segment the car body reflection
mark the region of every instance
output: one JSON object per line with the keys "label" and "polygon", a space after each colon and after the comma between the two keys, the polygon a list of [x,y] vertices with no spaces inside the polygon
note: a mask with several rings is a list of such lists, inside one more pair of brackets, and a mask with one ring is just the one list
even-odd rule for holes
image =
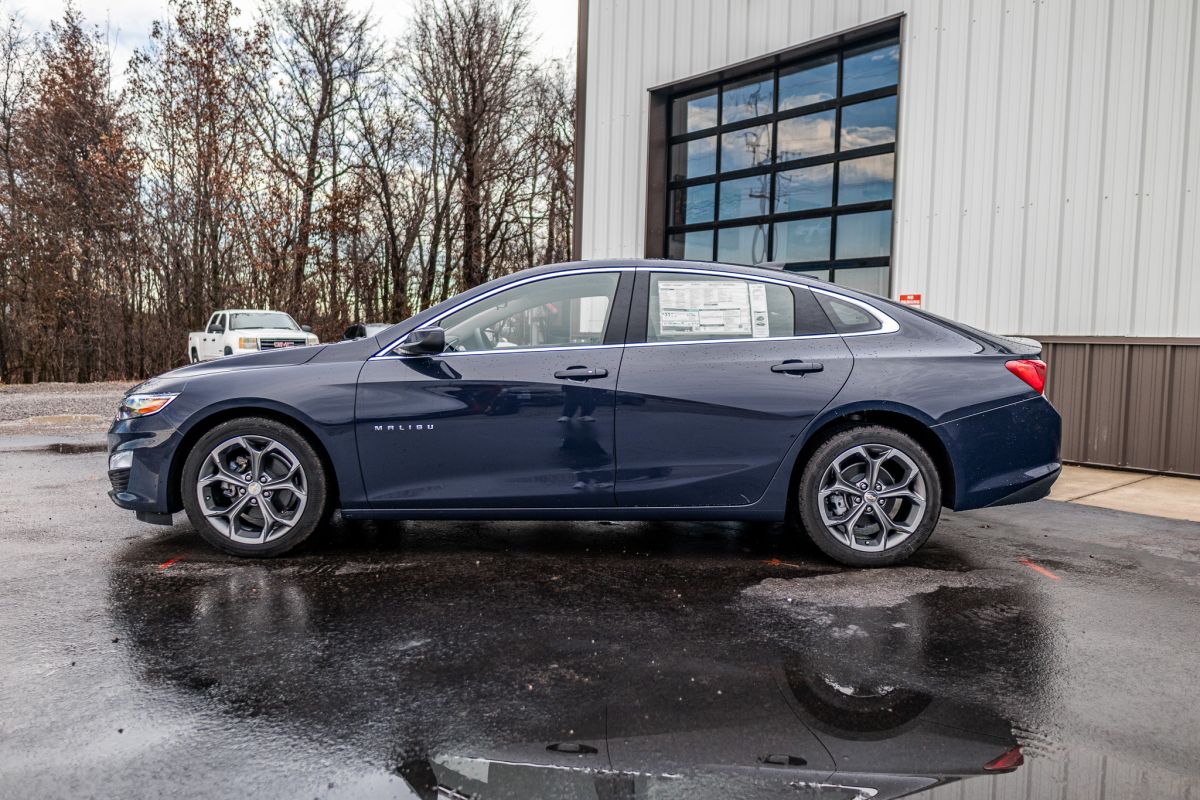
{"label": "car body reflection", "polygon": [[[387,532],[373,545],[368,529],[346,534],[343,546],[360,548],[263,564],[232,563],[197,549],[162,571],[165,551],[177,556],[180,544],[135,543],[112,569],[109,609],[143,681],[226,718],[231,729],[249,718],[267,718],[279,735],[312,737],[320,747],[348,748],[373,766],[401,776],[420,798],[635,798],[899,797],[944,783],[1019,767],[1017,740],[998,700],[1017,690],[1036,702],[1045,682],[1037,673],[1051,646],[1043,611],[1025,584],[1002,583],[916,592],[902,602],[878,607],[821,607],[816,614],[748,599],[742,591],[762,580],[763,560],[728,554],[758,547],[751,532],[709,535],[689,543],[691,558],[647,559],[644,548],[679,541],[636,526],[596,536],[595,525],[493,527],[464,522],[460,527]],[[675,587],[704,586],[681,605]]]}
{"label": "car body reflection", "polygon": [[603,709],[603,719],[581,720],[580,732],[607,732],[602,736],[501,746],[485,752],[465,751],[436,756],[429,761],[436,784],[422,787],[427,797],[517,800],[536,796],[581,800],[718,797],[731,798],[819,797],[824,798],[897,798],[968,777],[1012,771],[1024,763],[1010,723],[980,708],[943,701],[919,691],[892,686],[845,686],[794,663],[755,675],[762,681],[730,687],[714,701],[696,705],[660,695],[650,695],[655,704],[611,705]]}

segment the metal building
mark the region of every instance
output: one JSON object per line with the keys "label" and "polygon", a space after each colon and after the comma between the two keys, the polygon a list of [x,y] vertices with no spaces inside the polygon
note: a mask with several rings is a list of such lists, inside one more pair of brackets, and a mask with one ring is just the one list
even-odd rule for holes
{"label": "metal building", "polygon": [[583,258],[663,256],[748,263],[769,262],[900,299],[990,331],[1035,337],[1047,344],[1051,397],[1064,415],[1064,456],[1067,460],[1200,475],[1200,149],[1200,4],[1193,0],[580,0],[577,255]]}

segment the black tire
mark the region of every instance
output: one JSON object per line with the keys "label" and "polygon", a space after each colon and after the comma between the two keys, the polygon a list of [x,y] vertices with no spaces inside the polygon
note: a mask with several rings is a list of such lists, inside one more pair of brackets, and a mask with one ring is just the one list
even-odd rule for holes
{"label": "black tire", "polygon": [[[807,537],[823,552],[832,559],[848,566],[863,567],[890,566],[904,561],[926,542],[938,523],[942,501],[942,488],[936,466],[926,450],[910,436],[893,428],[875,425],[865,425],[838,432],[820,445],[805,464],[797,484],[793,500],[799,523]],[[828,470],[840,456],[856,447],[873,445],[895,449],[908,458],[915,467],[923,484],[925,502],[919,512],[914,504],[905,506],[912,519],[907,526],[913,528],[906,538],[881,551],[869,552],[853,548],[827,527],[821,513],[819,493]]]}
{"label": "black tire", "polygon": [[[197,532],[214,547],[234,555],[250,557],[273,557],[291,550],[307,539],[328,517],[328,476],[320,458],[310,443],[294,429],[275,420],[257,417],[244,417],[221,423],[199,439],[188,454],[182,473],[180,490],[186,512]],[[249,437],[253,440],[269,439],[283,446],[299,465],[305,489],[305,503],[286,532],[263,543],[248,543],[237,541],[216,525],[205,515],[198,485],[201,469],[210,467],[209,457],[214,448],[241,437]]]}
{"label": "black tire", "polygon": [[233,353],[232,348],[228,346],[227,345],[224,349],[224,355],[227,357],[232,355]]}
{"label": "black tire", "polygon": [[199,362],[198,354],[195,348],[192,348],[190,352],[190,363],[195,364]]}

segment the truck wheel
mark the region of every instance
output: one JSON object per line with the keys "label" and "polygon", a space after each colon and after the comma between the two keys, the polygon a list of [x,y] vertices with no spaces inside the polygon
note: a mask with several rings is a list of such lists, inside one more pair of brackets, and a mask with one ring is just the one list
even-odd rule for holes
{"label": "truck wheel", "polygon": [[828,556],[845,565],[861,567],[887,566],[904,561],[929,538],[937,524],[941,508],[941,479],[930,456],[918,442],[901,431],[882,426],[861,426],[835,434],[817,448],[805,466],[798,484],[796,498],[800,521],[807,536]]}
{"label": "truck wheel", "polygon": [[226,421],[204,435],[189,452],[182,474],[181,493],[189,519],[204,539],[222,551],[240,556],[267,557],[283,554],[308,538],[324,519],[328,497],[326,470],[311,444],[291,427],[271,419],[248,417]]}
{"label": "truck wheel", "polygon": [[231,347],[227,346],[225,346],[224,351],[224,356],[229,356],[233,355]]}
{"label": "truck wheel", "polygon": [[199,359],[197,351],[194,347],[190,351],[190,363],[195,364],[199,362]]}

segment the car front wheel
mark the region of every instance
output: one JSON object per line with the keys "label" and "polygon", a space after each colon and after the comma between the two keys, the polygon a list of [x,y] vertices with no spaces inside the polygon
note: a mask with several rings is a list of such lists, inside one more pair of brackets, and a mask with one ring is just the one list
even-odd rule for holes
{"label": "car front wheel", "polygon": [[243,418],[224,422],[203,436],[191,450],[183,467],[181,492],[188,517],[204,539],[225,552],[241,556],[266,557],[283,554],[309,537],[323,520],[327,498],[327,478],[321,460],[307,440],[285,424],[266,418]]}
{"label": "car front wheel", "polygon": [[803,469],[796,495],[799,518],[806,534],[826,555],[846,565],[865,567],[893,565],[906,559],[929,538],[937,524],[941,506],[941,485],[937,470],[927,451],[913,438],[897,430],[881,426],[862,426],[839,432],[819,446]]}

